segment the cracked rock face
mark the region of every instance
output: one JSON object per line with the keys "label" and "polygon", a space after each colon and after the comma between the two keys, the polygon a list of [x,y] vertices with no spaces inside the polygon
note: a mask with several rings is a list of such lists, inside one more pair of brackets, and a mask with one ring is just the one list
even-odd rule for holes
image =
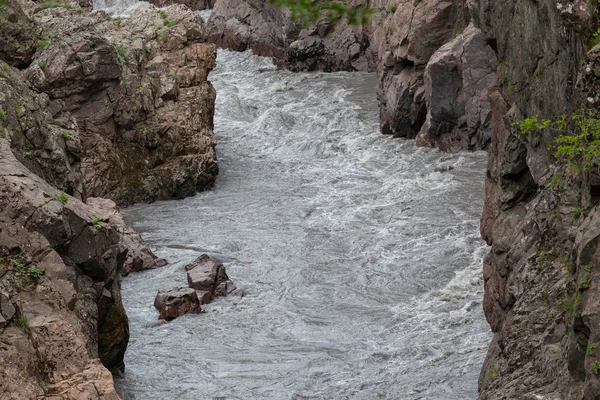
{"label": "cracked rock face", "polygon": [[[84,397],[92,399],[117,399],[109,369],[121,369],[129,335],[128,322],[120,298],[120,272],[127,250],[119,241],[118,232],[108,225],[97,231],[90,223],[94,214],[93,208],[70,196],[65,202],[59,200],[60,192],[26,169],[13,155],[7,140],[0,138],[0,236],[0,262],[6,271],[0,279],[0,313],[4,321],[0,326],[0,335],[3,345],[0,350],[2,360],[0,394],[2,398],[18,399],[39,397],[73,399]],[[47,382],[41,387],[37,382]]]}
{"label": "cracked rock face", "polygon": [[489,89],[495,82],[495,53],[486,41],[487,37],[477,29],[478,23],[468,24],[479,9],[475,1],[443,0],[420,1],[406,0],[384,1],[374,5],[359,1],[344,2],[351,6],[372,7],[376,10],[369,24],[362,26],[349,26],[345,20],[330,21],[324,18],[305,28],[291,21],[287,13],[261,1],[239,0],[221,0],[216,4],[208,22],[210,40],[222,47],[240,51],[251,49],[256,54],[272,57],[279,66],[292,70],[359,71],[377,71],[379,77],[377,96],[379,101],[381,129],[383,133],[408,138],[419,137],[417,143],[423,146],[436,147],[446,151],[469,150],[485,148],[489,145],[490,130]]}
{"label": "cracked rock face", "polygon": [[[60,147],[66,147],[70,163],[82,176],[57,176],[56,181],[65,187],[66,192],[81,197],[109,197],[120,205],[191,196],[211,186],[218,171],[214,149],[213,122],[215,91],[206,77],[215,64],[215,49],[213,45],[203,43],[205,36],[203,21],[184,6],[166,7],[160,14],[150,7],[141,7],[128,19],[107,19],[103,12],[79,13],[62,8],[51,8],[34,14],[45,44],[35,54],[25,74],[36,93],[43,93],[35,101],[21,95],[21,106],[17,95],[6,100],[7,116],[12,131],[24,131],[26,139],[13,141],[15,146],[23,146],[32,157],[51,145],[40,141],[39,137],[58,136]],[[57,126],[41,120],[39,109],[47,109]],[[14,109],[21,109],[22,117],[12,113]],[[36,173],[49,170],[43,165]],[[19,75],[14,81],[24,81]]]}
{"label": "cracked rock face", "polygon": [[[202,21],[186,7],[174,6],[159,13],[149,6],[140,10],[130,20],[112,19],[100,12],[90,13],[75,3],[69,8],[60,7],[45,9],[32,1],[11,0],[0,11],[0,110],[0,360],[0,399],[118,399],[110,371],[121,370],[129,336],[128,320],[120,298],[120,273],[161,266],[166,262],[155,257],[119,215],[117,204],[188,196],[211,185],[217,172],[212,124],[215,94],[206,76],[214,66],[215,46],[204,43],[205,31]],[[110,196],[113,201],[90,196]]]}

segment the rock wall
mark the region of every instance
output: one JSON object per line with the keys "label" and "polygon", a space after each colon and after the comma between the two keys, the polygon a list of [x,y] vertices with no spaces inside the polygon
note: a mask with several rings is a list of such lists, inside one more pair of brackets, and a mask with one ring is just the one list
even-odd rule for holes
{"label": "rock wall", "polygon": [[480,378],[480,394],[483,399],[545,398],[554,399],[600,399],[598,372],[594,366],[599,361],[597,315],[598,223],[597,195],[594,184],[594,169],[576,168],[553,158],[554,140],[560,133],[555,129],[534,130],[525,135],[512,123],[536,116],[555,120],[582,107],[596,107],[585,99],[581,89],[594,79],[585,69],[587,41],[597,27],[597,12],[583,2],[552,1],[532,2],[482,1],[479,13],[482,28],[495,44],[498,60],[498,84],[490,94],[492,106],[492,139],[486,183],[486,200],[481,222],[482,237],[493,247],[484,262],[485,297],[484,310],[494,334]]}
{"label": "rock wall", "polygon": [[[271,5],[266,0],[218,0],[207,23],[210,41],[222,47],[240,51],[252,49],[255,54],[272,57],[277,65],[294,71],[313,70],[335,71],[340,70],[373,70],[376,61],[369,39],[369,26],[357,27],[348,25],[345,20],[331,21],[325,18],[304,29],[300,21],[293,21],[287,11]],[[367,2],[363,0],[353,0],[350,4],[366,6]]]}
{"label": "rock wall", "polygon": [[[143,243],[140,236],[127,226],[118,212],[118,204],[189,196],[212,185],[217,171],[212,129],[215,93],[206,76],[215,64],[215,46],[205,43],[206,33],[202,20],[184,6],[174,6],[158,11],[150,6],[137,10],[130,19],[112,18],[101,12],[92,13],[85,3],[38,3],[22,0],[11,0],[0,8],[0,360],[0,399],[118,399],[110,371],[121,371],[129,334],[128,320],[121,302],[120,278],[123,273],[165,265]],[[91,196],[108,196],[115,201]]]}
{"label": "rock wall", "polygon": [[344,20],[331,21],[324,18],[304,29],[301,24],[290,19],[288,13],[270,5],[265,0],[220,0],[216,4],[208,23],[210,40],[222,47],[240,51],[251,49],[257,54],[272,57],[279,66],[290,70],[361,71],[377,71],[379,78],[377,90],[380,109],[381,129],[383,133],[410,138],[418,137],[418,145],[436,147],[447,151],[486,148],[490,140],[490,105],[488,100],[488,91],[495,81],[496,58],[493,51],[476,24],[469,24],[477,8],[473,1],[455,0],[429,0],[423,1],[401,0],[381,0],[374,3],[361,1],[344,2],[350,6],[372,7],[376,11],[369,24],[362,26],[351,26]]}

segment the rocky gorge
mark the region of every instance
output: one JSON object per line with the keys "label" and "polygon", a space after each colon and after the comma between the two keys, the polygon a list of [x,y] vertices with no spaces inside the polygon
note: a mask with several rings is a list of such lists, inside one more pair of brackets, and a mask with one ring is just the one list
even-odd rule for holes
{"label": "rocky gorge", "polygon": [[0,398],[7,399],[57,398],[64,399],[118,399],[110,372],[123,371],[123,359],[129,338],[128,319],[121,301],[121,274],[166,265],[143,244],[141,237],[125,224],[117,208],[134,202],[190,196],[211,186],[217,173],[212,126],[215,92],[206,78],[215,61],[215,47],[207,43],[203,21],[184,6],[172,6],[158,12],[151,7],[137,10],[134,17],[126,20],[91,10],[91,3],[43,3],[12,1],[0,5],[0,215],[0,355]]}
{"label": "rocky gorge", "polygon": [[355,2],[347,4],[376,8],[371,24],[354,28],[343,21],[320,21],[305,29],[287,14],[262,2],[223,0],[216,4],[208,24],[211,37],[217,44],[238,50],[247,48],[275,58],[279,65],[294,70],[377,70],[381,132],[416,139],[418,144],[448,150],[486,148],[489,152],[485,205],[481,221],[481,234],[492,249],[484,262],[485,297],[484,311],[494,334],[479,380],[481,399],[600,399],[597,360],[597,287],[596,282],[597,256],[596,166],[576,170],[555,158],[557,130],[541,129],[524,136],[517,126],[527,118],[559,119],[583,108],[597,108],[597,51],[591,36],[597,36],[598,10],[596,2],[574,1],[405,1]]}
{"label": "rocky gorge", "polygon": [[[216,45],[240,51],[251,49],[257,54],[272,57],[279,67],[295,71],[376,71],[380,129],[384,133],[416,140],[417,145],[451,151],[487,149],[488,157],[481,235],[491,248],[483,263],[485,316],[494,335],[479,377],[480,399],[600,399],[598,309],[599,178],[596,164],[575,168],[554,156],[557,130],[536,128],[524,135],[519,125],[528,118],[559,120],[562,115],[598,107],[599,50],[593,41],[598,25],[598,3],[578,0],[505,1],[447,0],[352,2],[348,5],[375,7],[371,22],[361,27],[324,19],[305,27],[286,12],[261,0],[217,0],[215,4],[183,3],[195,9],[215,6],[206,25],[184,5],[173,5],[161,10],[141,6],[128,18],[111,17],[101,12],[90,13],[90,4],[53,4],[11,0],[0,9],[0,94],[1,152],[0,236],[0,349],[4,366],[0,371],[0,395],[9,398],[117,398],[109,371],[121,369],[130,330],[120,296],[120,274],[164,265],[120,217],[117,206],[190,196],[213,185],[217,171],[213,125],[215,91],[206,78],[215,65]],[[181,296],[193,299],[183,305],[189,312],[199,311],[198,291],[186,288]],[[162,310],[171,299],[165,296],[156,306]]]}

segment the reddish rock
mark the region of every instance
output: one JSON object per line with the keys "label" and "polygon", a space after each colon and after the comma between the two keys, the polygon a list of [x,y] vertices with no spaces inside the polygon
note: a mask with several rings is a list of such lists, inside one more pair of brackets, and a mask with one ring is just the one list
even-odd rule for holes
{"label": "reddish rock", "polygon": [[114,201],[108,199],[98,198],[88,198],[86,203],[92,206],[97,210],[95,218],[100,218],[96,225],[96,229],[102,229],[102,226],[106,223],[117,229],[121,238],[121,242],[129,249],[123,267],[122,275],[126,275],[131,272],[137,272],[143,270],[159,268],[167,265],[167,261],[154,255],[148,248],[139,234],[131,227],[127,225],[119,212],[119,208]]}
{"label": "reddish rock", "polygon": [[197,314],[202,312],[199,300],[195,290],[191,288],[180,287],[178,288],[173,288],[160,290],[155,298],[154,305],[160,312],[159,319],[169,321],[187,313],[192,313]]}
{"label": "reddish rock", "polygon": [[213,294],[209,291],[196,290],[196,294],[201,305],[207,304],[211,302],[213,298]]}
{"label": "reddish rock", "polygon": [[197,290],[204,291],[208,291],[214,294],[215,296],[217,287],[228,279],[225,269],[221,261],[213,257],[203,254],[191,263],[185,266],[189,286]]}

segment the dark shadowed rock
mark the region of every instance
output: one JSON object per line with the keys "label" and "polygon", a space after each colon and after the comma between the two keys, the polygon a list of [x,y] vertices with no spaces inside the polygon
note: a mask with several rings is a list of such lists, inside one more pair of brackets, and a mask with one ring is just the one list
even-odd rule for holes
{"label": "dark shadowed rock", "polygon": [[454,151],[468,149],[486,148],[491,137],[491,109],[489,97],[489,91],[496,83],[495,66],[496,56],[492,48],[486,43],[484,34],[477,28],[471,24],[457,37],[437,50],[431,57],[425,69],[425,92],[424,96],[428,110],[426,119],[417,138],[417,145],[436,147],[445,151]]}
{"label": "dark shadowed rock", "polygon": [[183,287],[167,289],[159,290],[154,302],[154,306],[159,310],[159,319],[169,321],[187,313],[202,313],[200,303],[195,290],[191,288]]}
{"label": "dark shadowed rock", "polygon": [[149,0],[150,3],[158,7],[163,7],[174,4],[180,4],[184,5],[188,7],[193,11],[206,9],[215,7],[216,0]]}

